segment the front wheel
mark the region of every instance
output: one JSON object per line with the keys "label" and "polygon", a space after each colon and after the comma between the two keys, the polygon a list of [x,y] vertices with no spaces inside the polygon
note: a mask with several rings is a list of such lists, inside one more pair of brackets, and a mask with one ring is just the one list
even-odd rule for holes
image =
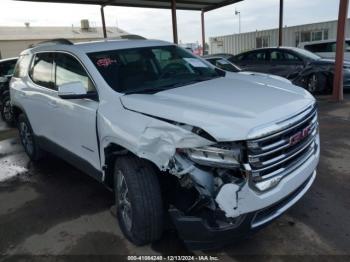
{"label": "front wheel", "polygon": [[121,229],[126,237],[133,243],[137,245],[143,245],[148,244],[160,238],[163,228],[163,208],[160,188],[156,170],[150,163],[135,156],[128,155],[118,157],[115,162],[114,177],[114,187],[118,221]]}
{"label": "front wheel", "polygon": [[320,73],[314,73],[310,75],[309,75],[306,82],[306,89],[312,94],[322,94],[326,92],[327,86],[327,80],[326,76]]}

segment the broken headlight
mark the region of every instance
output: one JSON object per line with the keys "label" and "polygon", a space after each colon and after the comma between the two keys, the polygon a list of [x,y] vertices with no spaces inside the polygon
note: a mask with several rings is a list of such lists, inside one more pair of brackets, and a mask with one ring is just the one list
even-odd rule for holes
{"label": "broken headlight", "polygon": [[215,146],[210,146],[195,148],[185,149],[183,150],[192,161],[200,165],[207,166],[223,168],[235,168],[240,167],[241,153],[241,149],[236,145],[232,145],[223,147]]}

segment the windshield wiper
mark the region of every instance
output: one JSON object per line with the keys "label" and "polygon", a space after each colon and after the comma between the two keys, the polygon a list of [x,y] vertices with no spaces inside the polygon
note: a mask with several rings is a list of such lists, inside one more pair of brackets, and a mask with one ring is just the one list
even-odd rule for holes
{"label": "windshield wiper", "polygon": [[200,77],[193,79],[189,81],[181,82],[176,83],[163,86],[161,87],[164,88],[174,88],[189,85],[194,84],[196,83],[211,80],[219,77],[221,76],[217,76],[213,77]]}
{"label": "windshield wiper", "polygon": [[135,90],[131,90],[124,93],[125,95],[134,94],[154,94],[165,90],[167,90],[162,87],[163,88],[148,88]]}
{"label": "windshield wiper", "polygon": [[128,91],[124,93],[125,95],[134,94],[153,94],[170,89],[183,86],[190,85],[196,83],[214,79],[219,77],[221,76],[217,76],[213,77],[200,77],[193,79],[189,81],[179,82],[171,84],[161,86],[157,88],[149,88],[133,90]]}

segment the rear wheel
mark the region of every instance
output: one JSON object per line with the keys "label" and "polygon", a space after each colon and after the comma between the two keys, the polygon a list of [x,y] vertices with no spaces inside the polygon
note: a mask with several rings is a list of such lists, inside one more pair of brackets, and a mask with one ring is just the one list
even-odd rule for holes
{"label": "rear wheel", "polygon": [[152,242],[160,238],[163,228],[163,209],[160,188],[156,170],[150,163],[134,156],[129,155],[118,157],[115,162],[114,177],[114,184],[117,215],[120,227],[126,237],[133,243],[137,245],[144,245]]}
{"label": "rear wheel", "polygon": [[14,118],[12,109],[11,105],[10,98],[7,94],[3,99],[2,101],[1,110],[1,114],[2,118],[7,124],[12,125],[14,124]]}
{"label": "rear wheel", "polygon": [[32,161],[36,161],[40,159],[42,155],[42,151],[36,141],[35,138],[33,131],[30,124],[28,120],[24,114],[20,114],[18,118],[18,127],[20,139],[25,151],[29,157]]}

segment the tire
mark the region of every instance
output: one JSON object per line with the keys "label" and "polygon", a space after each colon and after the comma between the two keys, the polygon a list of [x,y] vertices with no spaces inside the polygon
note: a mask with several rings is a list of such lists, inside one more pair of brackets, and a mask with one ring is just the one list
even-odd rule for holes
{"label": "tire", "polygon": [[24,114],[20,114],[17,121],[20,139],[25,151],[29,158],[33,161],[37,161],[41,158],[43,154],[42,151],[37,143],[31,126],[28,120]]}
{"label": "tire", "polygon": [[307,77],[306,85],[306,89],[312,94],[322,94],[326,93],[327,87],[327,78],[324,74],[320,73],[313,73]]}
{"label": "tire", "polygon": [[7,96],[3,97],[1,106],[0,111],[1,109],[1,116],[3,120],[4,121],[11,126],[13,126],[15,121],[14,120],[14,116],[12,110],[10,99],[10,97],[9,95],[5,95]]}
{"label": "tire", "polygon": [[127,155],[118,157],[115,162],[114,173],[114,189],[115,195],[117,216],[120,227],[127,239],[138,246],[148,244],[160,238],[163,230],[163,209],[161,193],[156,169],[150,163],[146,161],[131,155]]}

